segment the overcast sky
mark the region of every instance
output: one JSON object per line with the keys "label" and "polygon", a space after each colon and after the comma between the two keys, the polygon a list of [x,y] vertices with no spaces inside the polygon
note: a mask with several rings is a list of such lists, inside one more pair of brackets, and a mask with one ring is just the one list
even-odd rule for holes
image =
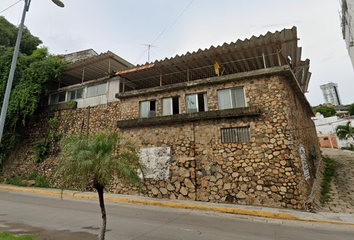
{"label": "overcast sky", "polygon": [[[216,46],[259,35],[296,26],[300,40],[298,45],[302,47],[302,59],[310,59],[311,63],[310,70],[312,74],[309,87],[309,91],[306,95],[311,105],[317,105],[324,102],[319,85],[332,81],[338,84],[341,99],[344,104],[354,103],[354,71],[349,58],[341,32],[339,15],[340,7],[339,0],[268,0],[154,0],[62,0],[66,8],[59,8],[50,0],[32,0],[30,9],[26,17],[25,25],[29,28],[32,34],[39,37],[52,54],[70,53],[91,48],[100,53],[109,50],[134,64],[143,64],[148,61],[147,44],[152,44],[150,55],[150,62],[172,57],[176,55],[208,48],[212,45]],[[5,9],[20,0],[0,0],[0,14],[15,25],[19,25],[24,3],[23,0],[6,11]]]}

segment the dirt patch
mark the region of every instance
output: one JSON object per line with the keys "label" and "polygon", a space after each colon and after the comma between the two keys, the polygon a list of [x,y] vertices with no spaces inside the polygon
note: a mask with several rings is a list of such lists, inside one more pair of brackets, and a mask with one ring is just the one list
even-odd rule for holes
{"label": "dirt patch", "polygon": [[39,237],[45,240],[75,240],[79,239],[92,240],[97,240],[98,236],[94,234],[92,234],[85,232],[72,232],[64,230],[65,231],[50,230],[34,227],[27,225],[18,223],[14,223],[4,222],[0,221],[0,232],[9,232],[16,235],[20,235],[29,234],[34,236]]}
{"label": "dirt patch", "polygon": [[323,210],[328,211],[340,213],[354,213],[354,184],[353,186],[354,178],[354,152],[347,150],[336,149],[322,148],[322,154],[330,158],[335,161],[335,175],[332,181],[331,186],[331,190],[330,194],[332,200],[325,204]]}

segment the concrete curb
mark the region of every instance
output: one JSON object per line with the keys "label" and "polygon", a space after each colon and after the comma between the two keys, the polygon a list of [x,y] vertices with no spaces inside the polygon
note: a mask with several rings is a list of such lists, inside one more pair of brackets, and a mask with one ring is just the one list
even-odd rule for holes
{"label": "concrete curb", "polygon": [[[154,206],[176,208],[197,210],[210,211],[225,213],[237,214],[275,219],[290,220],[311,222],[318,223],[325,223],[330,224],[354,226],[354,223],[343,222],[324,220],[301,218],[292,214],[279,212],[273,212],[262,210],[243,209],[231,207],[213,206],[202,205],[198,204],[182,203],[162,201],[153,200],[145,199],[137,199],[121,197],[116,197],[106,196],[105,199],[107,201],[129,203],[148,205]],[[47,189],[35,188],[21,187],[9,185],[0,185],[0,189],[11,191],[26,192],[48,195],[61,196],[90,199],[97,199],[98,201],[98,196],[94,195],[77,192],[66,192],[65,190],[62,192],[57,189],[53,190]]]}

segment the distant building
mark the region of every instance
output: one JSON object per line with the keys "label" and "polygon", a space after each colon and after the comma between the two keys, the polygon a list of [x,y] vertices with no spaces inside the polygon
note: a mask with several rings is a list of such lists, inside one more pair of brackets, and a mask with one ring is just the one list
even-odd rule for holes
{"label": "distant building", "polygon": [[354,122],[354,117],[340,118],[338,116],[334,116],[325,118],[322,114],[318,113],[312,119],[315,125],[320,144],[322,148],[336,148],[349,147],[349,146],[354,144],[354,143],[353,139],[349,138],[348,140],[341,140],[337,137],[336,132],[336,127],[340,125],[345,125],[349,120],[353,126]]}
{"label": "distant building", "polygon": [[353,19],[354,13],[354,0],[342,0],[341,3],[341,23],[343,38],[345,41],[349,56],[354,68],[354,23]]}
{"label": "distant building", "polygon": [[336,83],[330,82],[329,83],[321,85],[320,86],[321,89],[323,94],[325,103],[329,103],[336,106],[338,105],[342,105],[339,94],[338,90],[338,86]]}

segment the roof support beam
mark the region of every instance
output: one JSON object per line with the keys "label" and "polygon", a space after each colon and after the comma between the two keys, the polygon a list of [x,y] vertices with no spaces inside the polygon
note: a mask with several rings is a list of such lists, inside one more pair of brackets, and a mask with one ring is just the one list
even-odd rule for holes
{"label": "roof support beam", "polygon": [[85,74],[85,67],[83,67],[82,78],[82,84],[84,82]]}
{"label": "roof support beam", "polygon": [[267,68],[266,63],[265,57],[264,53],[262,53],[263,63],[265,70]]}

